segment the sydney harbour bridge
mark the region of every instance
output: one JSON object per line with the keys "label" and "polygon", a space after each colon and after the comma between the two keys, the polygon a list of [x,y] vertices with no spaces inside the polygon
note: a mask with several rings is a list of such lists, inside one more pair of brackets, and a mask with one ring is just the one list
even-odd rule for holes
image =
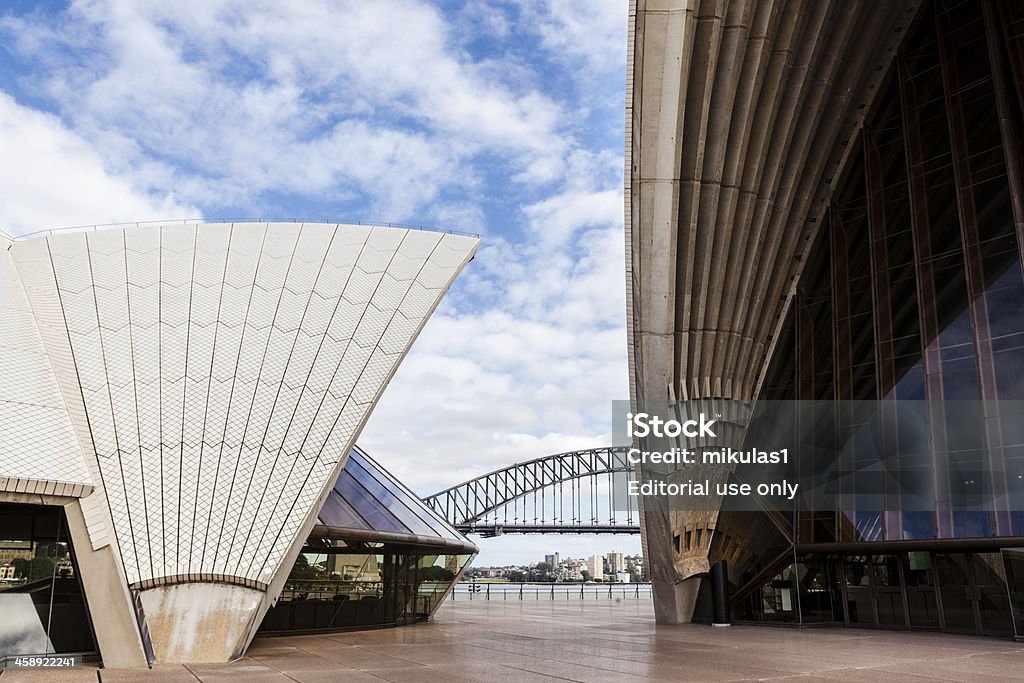
{"label": "sydney harbour bridge", "polygon": [[509,466],[477,477],[425,498],[425,502],[463,533],[490,536],[517,533],[635,534],[640,531],[635,497],[625,496],[628,481],[634,477],[632,466],[626,458],[627,447],[605,447],[587,449],[547,456]]}

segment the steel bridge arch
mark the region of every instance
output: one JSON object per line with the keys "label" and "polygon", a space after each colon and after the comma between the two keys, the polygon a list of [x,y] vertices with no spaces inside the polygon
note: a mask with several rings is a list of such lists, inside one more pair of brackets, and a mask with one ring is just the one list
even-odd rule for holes
{"label": "steel bridge arch", "polygon": [[639,533],[639,523],[631,518],[629,524],[622,525],[608,524],[581,525],[577,524],[530,525],[526,524],[502,525],[492,524],[480,525],[481,520],[519,499],[573,480],[623,473],[632,478],[633,469],[626,456],[628,448],[611,446],[587,449],[546,456],[508,466],[461,483],[425,498],[425,502],[451,524],[464,533],[482,533],[495,536],[506,531],[524,533]]}

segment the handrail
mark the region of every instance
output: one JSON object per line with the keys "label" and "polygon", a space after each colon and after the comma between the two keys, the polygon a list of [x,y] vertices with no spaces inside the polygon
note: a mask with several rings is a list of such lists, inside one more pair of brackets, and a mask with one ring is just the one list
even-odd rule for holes
{"label": "handrail", "polygon": [[469,237],[480,238],[480,234],[445,228],[439,228],[399,223],[354,220],[342,220],[327,218],[295,218],[228,217],[224,218],[195,218],[143,221],[56,227],[43,229],[15,236],[0,229],[3,236],[12,241],[21,241],[45,235],[50,236],[56,233],[79,231],[98,231],[104,229],[139,227],[150,225],[178,225],[245,222],[254,223],[313,223],[396,228],[449,234]]}
{"label": "handrail", "polygon": [[627,597],[631,595],[636,598],[651,596],[651,582],[610,582],[602,583],[569,581],[565,582],[477,582],[463,581],[457,583],[455,587],[472,587],[468,590],[453,590],[450,597],[454,602],[460,599],[472,601],[476,599],[490,601],[494,592],[495,600],[508,600],[511,594],[513,600],[535,600],[548,599],[553,600],[564,595],[567,600],[574,596],[581,600],[591,596],[598,598],[605,596],[609,599],[616,597]]}

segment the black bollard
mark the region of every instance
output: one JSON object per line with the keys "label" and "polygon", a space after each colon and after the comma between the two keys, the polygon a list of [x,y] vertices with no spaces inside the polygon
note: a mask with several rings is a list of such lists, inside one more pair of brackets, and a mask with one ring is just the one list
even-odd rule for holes
{"label": "black bollard", "polygon": [[713,611],[712,626],[717,627],[725,627],[730,626],[728,571],[726,560],[721,560],[712,566],[710,572],[712,595],[712,607]]}

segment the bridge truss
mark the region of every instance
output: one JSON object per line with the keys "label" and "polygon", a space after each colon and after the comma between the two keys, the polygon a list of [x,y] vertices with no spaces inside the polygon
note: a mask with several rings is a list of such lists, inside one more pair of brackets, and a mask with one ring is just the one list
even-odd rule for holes
{"label": "bridge truss", "polygon": [[635,505],[637,499],[625,495],[629,479],[634,478],[632,466],[627,459],[625,446],[588,449],[547,456],[500,469],[454,486],[423,500],[461,532],[491,536],[513,533],[579,533],[628,534],[639,533],[639,518]]}

